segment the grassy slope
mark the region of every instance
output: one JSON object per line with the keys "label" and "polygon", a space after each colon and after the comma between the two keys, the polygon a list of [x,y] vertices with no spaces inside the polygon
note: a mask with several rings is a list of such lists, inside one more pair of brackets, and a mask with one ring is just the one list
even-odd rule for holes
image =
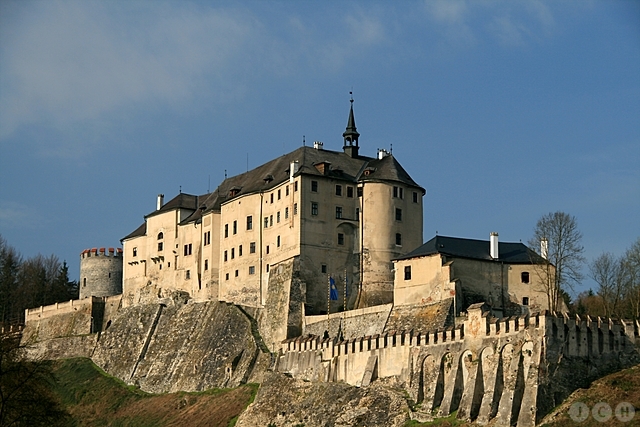
{"label": "grassy slope", "polygon": [[120,381],[104,373],[88,359],[78,358],[52,362],[54,374],[57,381],[52,387],[66,409],[74,418],[76,426],[128,426],[135,427],[158,426],[181,426],[188,425],[194,427],[215,426],[226,427],[235,423],[235,419],[253,399],[258,387],[254,384],[245,385],[235,389],[213,390],[200,393],[176,393],[157,395],[147,394],[134,387],[127,386]]}
{"label": "grassy slope", "polygon": [[[226,427],[233,425],[237,417],[255,397],[258,386],[251,384],[232,389],[207,391],[200,393],[176,393],[157,395],[148,394],[107,375],[88,359],[78,358],[52,362],[57,383],[51,386],[74,419],[76,426],[126,426],[135,427],[158,426],[191,426],[195,427],[214,426]],[[596,380],[589,389],[577,391],[545,420],[544,426],[549,427],[579,426],[583,427],[630,426],[640,425],[640,365]],[[590,408],[597,402],[607,402],[614,408],[620,402],[631,402],[639,411],[631,422],[619,423],[614,416],[608,423],[597,422],[591,417],[582,423],[575,423],[568,417],[568,408],[575,401],[585,402]],[[407,426],[425,426],[456,427],[473,426],[451,417],[430,423],[407,422]]]}

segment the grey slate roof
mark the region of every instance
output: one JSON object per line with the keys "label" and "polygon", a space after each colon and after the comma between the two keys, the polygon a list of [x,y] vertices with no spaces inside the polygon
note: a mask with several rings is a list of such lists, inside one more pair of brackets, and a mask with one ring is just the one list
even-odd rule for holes
{"label": "grey slate roof", "polygon": [[[270,190],[288,180],[290,163],[294,161],[298,162],[298,175],[323,176],[352,183],[377,181],[396,182],[421,190],[424,194],[425,190],[416,183],[392,155],[380,159],[363,156],[351,157],[342,151],[333,151],[303,146],[289,153],[272,160],[249,171],[226,179],[213,192],[199,196],[181,193],[168,202],[159,210],[154,211],[145,216],[146,218],[175,209],[190,209],[194,212],[180,224],[197,221],[205,211],[220,211],[222,204],[236,197]],[[323,174],[314,166],[324,162],[330,165],[328,174]],[[138,229],[123,239],[135,237]],[[368,175],[362,174],[366,169],[372,170]],[[232,189],[238,192],[233,196],[229,195]]]}
{"label": "grey slate roof", "polygon": [[[490,261],[494,261],[490,254],[490,242],[487,240],[479,240],[436,235],[436,236],[413,251],[395,260],[403,260],[436,254],[440,254],[455,257]],[[496,261],[517,264],[529,264],[541,262],[541,257],[525,245],[521,243],[498,242],[498,253],[499,257]]]}

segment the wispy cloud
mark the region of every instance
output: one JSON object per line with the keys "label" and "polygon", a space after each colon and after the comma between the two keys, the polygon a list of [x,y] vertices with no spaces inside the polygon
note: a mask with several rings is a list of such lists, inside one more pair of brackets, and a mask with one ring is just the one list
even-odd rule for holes
{"label": "wispy cloud", "polygon": [[452,45],[473,46],[480,40],[495,41],[502,46],[517,46],[525,44],[531,40],[549,36],[552,32],[555,25],[555,21],[552,12],[545,2],[541,1],[516,2],[496,0],[478,1],[470,2],[466,0],[425,0],[427,14],[431,20],[439,26],[445,37]]}
{"label": "wispy cloud", "polygon": [[51,129],[67,147],[45,147],[50,152],[68,153],[87,149],[91,141],[72,137],[83,133],[82,129],[107,130],[113,117],[122,120],[127,114],[160,108],[187,115],[205,103],[221,105],[239,100],[264,76],[286,76],[303,68],[315,72],[336,72],[347,66],[350,56],[385,40],[385,28],[377,13],[362,10],[346,15],[336,27],[339,31],[329,32],[321,25],[309,25],[313,18],[279,17],[287,26],[284,30],[278,24],[243,8],[219,8],[188,3],[51,2],[22,3],[0,15],[0,58],[3,64],[0,70],[0,143],[22,128],[35,125]]}

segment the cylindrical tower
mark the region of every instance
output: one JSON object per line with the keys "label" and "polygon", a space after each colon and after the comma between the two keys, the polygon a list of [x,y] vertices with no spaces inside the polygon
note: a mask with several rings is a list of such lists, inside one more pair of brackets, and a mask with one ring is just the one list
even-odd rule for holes
{"label": "cylindrical tower", "polygon": [[108,248],[108,252],[105,248],[94,248],[85,250],[81,253],[79,293],[81,299],[87,298],[93,296],[109,296],[122,294],[123,261],[122,248]]}

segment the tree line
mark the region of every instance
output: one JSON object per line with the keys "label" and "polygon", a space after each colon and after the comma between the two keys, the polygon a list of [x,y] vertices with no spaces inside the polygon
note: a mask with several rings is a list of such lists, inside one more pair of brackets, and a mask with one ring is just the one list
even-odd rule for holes
{"label": "tree line", "polygon": [[[533,236],[529,243],[535,258],[534,269],[546,291],[550,310],[558,312],[565,309],[574,314],[629,319],[640,319],[640,237],[620,257],[606,251],[588,263],[584,255],[584,248],[581,243],[582,237],[575,217],[563,212],[554,212],[542,216],[535,226]],[[573,302],[569,296],[570,291],[575,292],[575,286],[581,284],[584,277],[583,268],[586,262],[589,277],[595,281],[597,288],[580,293]]]}
{"label": "tree line", "polygon": [[45,256],[39,254],[33,257],[26,259],[0,235],[0,324],[4,325],[20,323],[24,323],[24,315],[25,309],[71,300],[79,297],[78,283],[69,279],[68,267],[65,261],[61,262],[55,255]]}

